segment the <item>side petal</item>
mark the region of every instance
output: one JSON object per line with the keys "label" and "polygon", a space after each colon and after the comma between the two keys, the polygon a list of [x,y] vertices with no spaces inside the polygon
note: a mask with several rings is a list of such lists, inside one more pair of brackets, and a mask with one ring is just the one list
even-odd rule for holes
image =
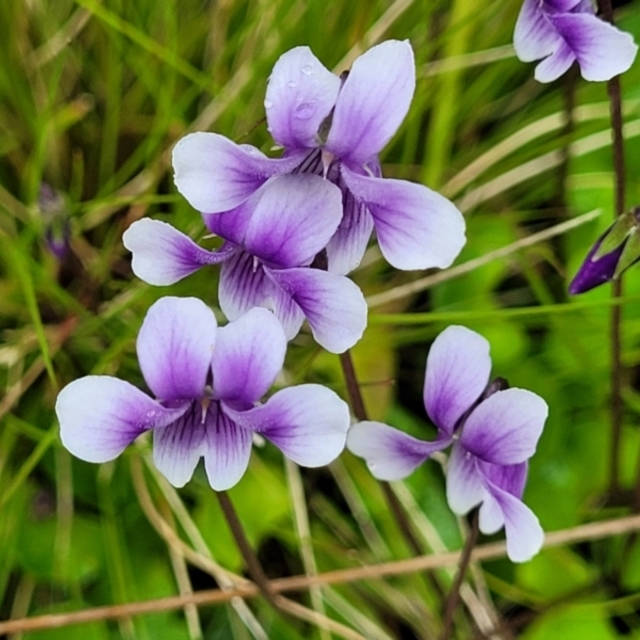
{"label": "side petal", "polygon": [[453,447],[448,462],[446,474],[446,492],[448,504],[453,512],[459,515],[464,515],[486,498],[487,492],[483,483],[483,477],[477,467],[477,459],[466,451],[457,442]]}
{"label": "side petal", "polygon": [[342,217],[342,194],[337,186],[318,176],[306,174],[277,177],[261,190],[259,199],[253,211],[246,233],[244,245],[248,253],[259,257],[267,263],[284,268],[304,266],[309,265],[317,253],[324,249],[338,227]]}
{"label": "side petal", "polygon": [[220,277],[219,294],[219,301],[221,309],[228,319],[232,321],[237,319],[254,307],[263,307],[273,312],[282,325],[288,340],[294,338],[298,333],[304,321],[304,316],[303,312],[293,299],[278,286],[265,274],[264,267],[250,255],[244,252],[240,252],[222,265]]}
{"label": "side petal", "polygon": [[367,307],[363,294],[356,284],[347,278],[316,269],[306,268],[278,270],[265,269],[269,276],[299,307],[308,321],[315,340],[327,350],[333,353],[341,353],[353,346],[361,338],[367,323]]}
{"label": "side petal", "polygon": [[145,431],[157,427],[164,427],[180,417],[189,408],[187,404],[173,409],[167,409],[131,384],[108,376],[88,376],[71,382],[58,394],[55,409],[60,425],[60,434],[63,445],[76,457],[89,462],[106,462],[114,459],[138,436]]}
{"label": "side petal", "polygon": [[578,61],[583,78],[590,81],[606,81],[628,70],[633,63],[638,49],[631,34],[621,31],[610,24],[592,15],[581,13],[568,13],[548,16],[550,20],[573,53]]}
{"label": "side petal", "polygon": [[237,400],[253,403],[265,394],[273,383],[283,366],[287,342],[282,326],[273,313],[263,308],[254,308],[238,319],[219,329],[212,363],[214,399]]}
{"label": "side petal", "polygon": [[433,442],[427,442],[419,440],[383,423],[370,421],[362,421],[352,426],[347,435],[347,449],[356,455],[364,459],[372,475],[379,480],[388,481],[401,480],[409,475],[433,453],[447,447],[451,443],[450,439],[440,439]]}
{"label": "side petal", "polygon": [[299,46],[283,54],[275,64],[268,82],[266,97],[264,102],[269,130],[276,142],[288,149],[312,148],[317,145],[316,137],[321,124],[329,114],[335,103],[341,84],[339,77],[327,70],[307,46]]}
{"label": "side petal", "polygon": [[217,327],[217,323],[213,313],[200,299],[190,298],[164,297],[153,304],[148,311],[138,336],[137,343],[138,358],[143,375],[148,385],[157,397],[165,401],[192,399],[200,398],[203,393],[210,368]]}
{"label": "side petal", "polygon": [[201,248],[187,236],[168,224],[157,220],[143,219],[132,224],[123,235],[124,246],[132,253],[132,269],[136,276],[149,284],[159,286],[172,284],[191,274],[205,265],[217,264],[227,259],[236,250],[230,245],[218,251],[211,252]]}
{"label": "side petal", "polygon": [[535,67],[534,77],[538,82],[545,83],[551,82],[555,80],[565,73],[571,66],[576,59],[573,52],[565,41],[561,40],[557,48],[554,53],[543,60]]}
{"label": "side petal", "polygon": [[545,15],[542,8],[543,4],[542,0],[525,0],[523,4],[516,23],[514,34],[514,47],[518,58],[524,62],[529,62],[550,56],[560,45],[562,40]]}
{"label": "side petal", "polygon": [[291,172],[302,160],[305,153],[292,154],[278,159],[270,159],[255,148],[247,146],[241,146],[218,134],[203,132],[196,132],[188,135],[179,141],[173,151],[174,180],[178,190],[196,210],[206,213],[216,213],[231,210],[245,201],[272,176]]}
{"label": "side petal", "polygon": [[524,463],[516,465],[495,465],[479,462],[479,469],[484,477],[487,490],[487,495],[481,506],[479,514],[479,523],[481,531],[486,534],[491,534],[496,532],[504,526],[504,517],[500,504],[493,496],[491,492],[492,488],[496,487],[508,493],[516,498],[521,499],[525,484],[528,464]]}
{"label": "side petal", "polygon": [[246,411],[235,411],[225,405],[225,411],[235,421],[246,429],[260,433],[278,447],[290,459],[302,466],[315,467],[329,464],[343,451],[350,420],[348,405],[334,393],[325,387],[313,383],[283,389],[270,398],[265,404]]}
{"label": "side petal", "polygon": [[438,428],[449,435],[452,435],[457,422],[471,407],[478,399],[488,384],[491,369],[490,348],[488,341],[477,333],[461,326],[450,326],[437,337],[430,350],[427,360],[423,396],[425,407],[430,418]]}
{"label": "side petal", "polygon": [[353,195],[344,185],[340,185],[343,189],[343,217],[335,233],[326,247],[328,262],[328,270],[337,275],[346,275],[355,269],[360,263],[364,254],[374,226],[373,219],[365,204],[356,201]]}
{"label": "side petal", "polygon": [[[507,555],[512,562],[526,562],[539,552],[544,541],[544,533],[537,517],[523,502],[506,492],[494,486],[490,486],[490,493],[502,512],[502,516],[504,520],[507,546]],[[481,531],[487,533],[490,531],[486,531],[481,527]]]}
{"label": "side petal", "polygon": [[413,51],[408,41],[389,40],[371,48],[355,61],[338,95],[326,147],[332,153],[343,160],[356,165],[361,165],[381,150],[395,133],[407,114],[415,87],[415,65]]}
{"label": "side petal", "polygon": [[200,403],[192,402],[189,411],[173,424],[164,428],[154,430],[153,437],[153,454],[154,464],[173,486],[180,488],[184,486],[192,477],[199,460],[203,453],[203,445],[205,434],[205,427]]}
{"label": "side petal", "polygon": [[524,389],[510,388],[493,394],[479,404],[472,412],[466,420],[461,433],[459,442],[463,447],[483,461],[501,465],[511,465],[524,462],[533,455],[548,414],[548,407],[545,401],[536,394]]}
{"label": "side petal", "polygon": [[381,251],[390,264],[399,269],[407,270],[448,267],[459,253],[466,242],[464,217],[454,204],[439,194],[422,185],[400,180],[363,176],[352,171],[343,165],[342,174],[347,186],[357,201],[365,203],[373,218]]}

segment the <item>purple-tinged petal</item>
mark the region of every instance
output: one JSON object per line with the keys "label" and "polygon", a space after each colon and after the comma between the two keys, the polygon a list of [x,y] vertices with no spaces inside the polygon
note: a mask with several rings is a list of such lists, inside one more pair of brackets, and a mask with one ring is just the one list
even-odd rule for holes
{"label": "purple-tinged petal", "polygon": [[205,470],[211,487],[217,491],[224,491],[234,486],[242,478],[249,464],[253,436],[252,432],[235,423],[232,418],[225,414],[224,410],[216,405],[209,408],[207,416],[204,449]]}
{"label": "purple-tinged petal", "polygon": [[448,503],[452,511],[459,515],[464,515],[486,498],[487,492],[483,483],[483,477],[478,468],[477,459],[457,443],[453,446],[448,462],[446,477],[446,491]]}
{"label": "purple-tinged petal", "polygon": [[593,259],[599,248],[607,232],[604,233],[596,242],[587,255],[582,265],[570,284],[568,290],[571,295],[575,295],[586,292],[594,288],[612,280],[616,271],[617,266],[625,246],[623,243],[614,250],[598,259]]}
{"label": "purple-tinged petal", "polygon": [[484,534],[491,535],[497,532],[504,527],[505,521],[500,503],[487,491],[479,510],[479,528]]}
{"label": "purple-tinged petal", "polygon": [[453,203],[425,186],[401,180],[370,177],[355,173],[342,165],[342,175],[347,186],[357,201],[365,203],[373,218],[381,251],[389,263],[396,268],[405,270],[424,269],[435,267],[444,268],[450,265],[465,244],[465,224],[463,216]]}
{"label": "purple-tinged petal", "polygon": [[479,514],[479,521],[481,532],[488,534],[495,533],[504,526],[504,518],[500,504],[491,494],[492,488],[496,487],[521,500],[526,480],[528,464],[524,463],[515,465],[495,465],[478,461],[478,467],[484,478],[487,495],[481,506]]}
{"label": "purple-tinged petal", "polygon": [[238,319],[219,329],[212,362],[214,399],[237,400],[253,403],[265,394],[273,383],[284,363],[287,341],[282,326],[273,313],[263,308],[254,308]]}
{"label": "purple-tinged petal", "polygon": [[260,189],[243,203],[233,209],[222,213],[202,214],[203,221],[210,232],[236,245],[241,246],[244,242],[245,235],[256,203],[262,190]]}
{"label": "purple-tinged petal", "polygon": [[576,59],[574,54],[565,41],[561,40],[557,48],[554,53],[546,58],[535,67],[534,77],[538,82],[545,83],[552,82],[558,78],[568,70]]}
{"label": "purple-tinged petal", "polygon": [[[526,562],[539,552],[544,541],[544,533],[536,516],[524,503],[510,494],[494,486],[488,485],[489,492],[501,511],[505,526],[507,549],[507,554],[512,562]],[[482,521],[479,529],[485,533],[492,533],[491,529],[482,529]],[[496,520],[493,516],[488,523],[493,525]]]}
{"label": "purple-tinged petal", "polygon": [[304,159],[304,153],[291,154],[279,159],[270,159],[253,147],[238,145],[218,134],[202,132],[196,132],[188,135],[177,143],[173,151],[174,180],[178,190],[196,210],[206,213],[217,213],[231,210],[245,201],[272,176],[289,173]]}
{"label": "purple-tinged petal", "polygon": [[525,63],[550,56],[561,44],[561,38],[550,23],[543,10],[543,4],[541,0],[525,0],[523,4],[516,23],[514,34],[514,47],[518,58]]}
{"label": "purple-tinged petal", "polygon": [[311,148],[317,145],[317,134],[321,124],[329,114],[335,103],[341,84],[340,79],[325,68],[307,46],[299,46],[283,54],[275,64],[270,77],[264,102],[269,130],[276,142],[288,149]]}
{"label": "purple-tinged petal", "polygon": [[265,269],[270,278],[302,309],[316,341],[327,350],[333,353],[341,353],[353,346],[361,338],[367,323],[367,306],[363,295],[358,286],[346,277],[311,268],[297,268],[295,269],[277,270]]}
{"label": "purple-tinged petal", "polygon": [[342,217],[342,195],[340,189],[323,178],[313,175],[304,174],[277,177],[261,190],[259,199],[252,214],[246,233],[244,245],[247,251],[268,263],[284,268],[309,265],[317,253],[324,249],[337,228]]}
{"label": "purple-tinged petal", "polygon": [[211,252],[201,248],[188,237],[167,223],[149,219],[142,219],[132,224],[123,236],[123,244],[132,254],[132,269],[136,276],[151,285],[170,285],[193,273],[205,265],[217,264],[229,258],[235,250],[233,247],[227,246],[218,251]]}
{"label": "purple-tinged petal", "polygon": [[566,42],[578,61],[583,79],[591,81],[606,81],[628,70],[633,63],[638,49],[631,34],[621,31],[610,24],[593,15],[572,13],[552,15],[549,18],[555,28]]}
{"label": "purple-tinged petal", "polygon": [[371,48],[355,61],[337,99],[326,147],[334,155],[354,165],[361,165],[379,152],[395,133],[407,114],[415,87],[415,65],[413,51],[408,41],[389,40]]}
{"label": "purple-tinged petal", "polygon": [[548,414],[548,407],[545,401],[534,393],[523,389],[511,388],[493,394],[479,404],[465,421],[460,437],[460,444],[483,461],[501,465],[511,465],[524,462],[533,455]]}
{"label": "purple-tinged petal", "polygon": [[272,311],[276,316],[282,325],[288,340],[297,335],[304,320],[304,313],[296,303],[281,287],[277,285],[265,274],[264,267],[250,255],[244,252],[240,252],[222,265],[220,277],[219,294],[219,301],[221,309],[228,319],[232,321],[237,319],[254,307],[263,307]]}
{"label": "purple-tinged petal", "polygon": [[203,393],[210,368],[217,327],[216,320],[212,311],[200,299],[188,298],[164,297],[153,304],[148,311],[138,336],[137,343],[138,358],[143,375],[149,387],[160,400],[167,401],[193,399],[199,399]]}
{"label": "purple-tinged petal", "polygon": [[204,415],[202,405],[198,402],[192,402],[188,411],[172,425],[153,431],[153,454],[154,464],[173,486],[180,488],[184,486],[191,478],[200,458],[203,454],[203,446],[205,435]]}
{"label": "purple-tinged petal", "polygon": [[427,361],[423,396],[425,407],[430,418],[439,429],[448,435],[452,435],[458,421],[478,399],[488,384],[491,369],[490,348],[487,340],[475,332],[461,326],[450,326],[437,337],[430,350]]}
{"label": "purple-tinged petal", "polygon": [[343,192],[343,216],[338,228],[326,247],[328,262],[328,270],[337,275],[346,275],[355,269],[360,263],[364,254],[374,226],[373,219],[365,204],[357,202],[350,191],[344,187]]}
{"label": "purple-tinged petal", "polygon": [[451,443],[451,439],[445,438],[430,442],[422,441],[380,422],[364,421],[352,426],[347,435],[347,449],[356,455],[364,459],[372,475],[379,480],[388,481],[401,480],[409,475],[432,454],[445,448]]}
{"label": "purple-tinged petal", "polygon": [[224,410],[236,422],[248,430],[259,432],[279,448],[288,458],[305,467],[316,467],[329,464],[343,451],[350,420],[348,405],[334,393],[325,387],[313,383],[298,386],[286,388],[278,392],[263,405],[246,411],[237,411],[225,405]]}
{"label": "purple-tinged petal", "polygon": [[166,408],[129,383],[109,376],[88,376],[72,382],[63,389],[58,396],[55,409],[60,425],[60,433],[63,444],[75,456],[89,462],[106,462],[114,459],[140,434],[152,428],[165,427],[180,417],[188,409],[188,404],[172,409]]}

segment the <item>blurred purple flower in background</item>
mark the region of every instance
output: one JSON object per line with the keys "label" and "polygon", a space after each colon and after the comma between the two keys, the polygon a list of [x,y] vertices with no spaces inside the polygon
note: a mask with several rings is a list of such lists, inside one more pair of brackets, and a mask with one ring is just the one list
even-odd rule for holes
{"label": "blurred purple flower in background", "polygon": [[257,308],[219,329],[212,311],[198,299],[165,297],[156,302],[149,310],[138,335],[137,352],[143,376],[156,398],[152,398],[127,382],[108,376],[89,376],[73,381],[60,392],[56,405],[63,445],[74,455],[89,462],[106,462],[114,459],[144,431],[154,430],[153,456],[156,466],[174,486],[181,487],[190,479],[200,458],[204,457],[205,472],[214,490],[225,490],[238,483],[248,466],[254,433],[259,433],[280,448],[287,457],[303,466],[314,467],[328,464],[343,451],[350,420],[348,406],[334,392],[314,383],[278,390],[264,405],[257,402],[270,388],[283,365],[287,341],[280,324],[270,311]]}
{"label": "blurred purple flower in background", "polygon": [[343,198],[340,224],[326,245],[329,271],[339,274],[350,273],[360,262],[374,226],[381,251],[390,264],[401,269],[421,269],[450,266],[465,242],[463,217],[454,205],[444,197],[419,184],[381,177],[378,154],[398,129],[408,110],[415,87],[415,66],[413,52],[408,42],[388,41],[370,49],[356,60],[344,81],[326,69],[307,47],[297,47],[282,55],[276,63],[268,83],[265,104],[269,129],[277,143],[285,149],[284,157],[272,160],[250,145],[238,145],[215,133],[195,133],[187,136],[176,145],[173,155],[176,186],[192,206],[203,213],[209,227],[214,214],[232,210],[241,211],[243,216],[251,216],[251,197],[266,184],[285,174],[315,174],[324,177],[335,186]]}
{"label": "blurred purple flower in background", "polygon": [[567,71],[573,62],[577,61],[583,78],[592,81],[605,81],[628,70],[635,59],[637,47],[631,35],[596,17],[592,0],[525,0],[516,23],[514,38],[514,45],[518,58],[525,62],[543,59],[535,68],[535,79],[541,82],[551,82]]}
{"label": "blurred purple flower in background", "polygon": [[331,352],[340,353],[351,347],[361,338],[367,323],[367,307],[360,288],[346,277],[309,267],[315,257],[326,245],[340,222],[341,214],[340,193],[335,187],[318,176],[305,175],[301,176],[284,176],[266,185],[251,197],[252,214],[246,217],[241,210],[210,216],[209,228],[227,241],[218,251],[208,251],[198,246],[189,238],[166,223],[147,219],[136,222],[124,233],[124,244],[133,254],[132,268],[138,277],[152,285],[169,285],[208,264],[222,263],[219,296],[220,308],[230,320],[235,320],[255,306],[265,307],[273,311],[282,324],[288,339],[295,337],[306,317],[317,342]]}
{"label": "blurred purple flower in background", "polygon": [[430,442],[417,439],[383,423],[366,421],[354,425],[348,433],[347,447],[351,452],[363,458],[376,479],[389,481],[402,479],[411,473],[432,454],[452,445],[447,471],[447,499],[452,510],[461,516],[480,504],[479,521],[480,530],[488,535],[505,526],[508,555],[512,561],[521,562],[529,559],[539,551],[543,540],[543,532],[535,515],[521,500],[527,473],[527,461],[534,453],[548,413],[547,405],[540,397],[529,391],[515,388],[505,389],[499,380],[489,385],[491,365],[488,342],[478,334],[461,326],[451,326],[441,333],[435,341],[428,356],[424,389],[424,401],[427,414],[438,429],[437,439]]}
{"label": "blurred purple flower in background", "polygon": [[68,252],[71,233],[66,203],[64,197],[56,191],[47,183],[42,183],[39,192],[38,205],[43,222],[45,226],[45,238],[47,246],[51,253],[60,261],[64,259]]}

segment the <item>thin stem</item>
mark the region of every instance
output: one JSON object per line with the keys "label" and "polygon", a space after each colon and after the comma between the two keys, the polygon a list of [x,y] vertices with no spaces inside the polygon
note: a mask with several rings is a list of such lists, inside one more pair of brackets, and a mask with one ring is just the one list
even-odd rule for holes
{"label": "thin stem", "polygon": [[239,549],[247,565],[251,576],[264,597],[279,612],[281,608],[278,602],[278,597],[272,589],[270,582],[263,569],[248,540],[236,511],[227,492],[216,492],[221,507]]}
{"label": "thin stem", "polygon": [[451,629],[453,621],[453,617],[460,597],[460,590],[467,570],[470,563],[473,549],[477,540],[479,530],[478,523],[478,514],[477,510],[473,512],[471,525],[465,545],[459,560],[458,571],[450,592],[446,600],[443,621],[443,631],[441,636],[442,640],[448,640],[451,636]]}
{"label": "thin stem", "polygon": [[[611,438],[609,487],[611,495],[619,492],[620,471],[619,473],[623,414],[622,409],[622,372],[621,339],[622,314],[619,306],[611,309],[610,324],[611,363],[612,368],[611,389]],[[615,217],[622,215],[625,210],[625,167],[620,77],[616,76],[607,82],[607,88],[610,104],[610,114],[612,131],[613,163],[615,182]],[[598,5],[603,18],[613,25],[613,8],[611,0],[599,0]],[[613,283],[612,297],[622,296],[622,284],[619,280]]]}

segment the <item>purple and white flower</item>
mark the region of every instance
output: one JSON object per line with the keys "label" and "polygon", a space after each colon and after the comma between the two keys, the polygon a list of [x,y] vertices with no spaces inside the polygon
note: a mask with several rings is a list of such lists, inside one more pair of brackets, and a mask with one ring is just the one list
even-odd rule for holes
{"label": "purple and white flower", "polygon": [[375,226],[381,251],[390,264],[401,269],[422,269],[449,266],[465,243],[463,216],[450,201],[422,185],[381,177],[378,154],[395,133],[407,113],[415,87],[415,66],[413,52],[408,42],[387,41],[370,49],[356,60],[344,81],[326,69],[308,47],[297,47],[282,55],[276,63],[269,80],[265,100],[268,127],[276,142],[286,149],[283,157],[272,160],[250,145],[238,145],[218,134],[201,132],[188,135],[177,144],[173,153],[176,186],[187,200],[209,220],[213,214],[234,210],[250,215],[250,199],[257,191],[286,174],[316,174],[336,185],[342,196],[342,214],[339,226],[326,246],[329,272],[344,275],[360,263],[372,230]]}
{"label": "purple and white flower", "polygon": [[281,322],[289,340],[296,336],[304,320],[308,321],[316,341],[328,351],[339,353],[351,347],[361,338],[367,323],[367,306],[360,289],[346,277],[309,267],[315,257],[326,245],[340,223],[341,214],[340,193],[334,185],[315,175],[282,176],[258,191],[251,198],[252,215],[247,216],[238,210],[209,217],[209,229],[227,241],[218,251],[208,251],[200,247],[189,238],[166,223],[147,219],[136,222],[124,233],[124,245],[133,253],[132,267],[136,276],[153,285],[166,285],[174,283],[205,265],[222,263],[219,296],[221,309],[230,320],[235,320],[255,306],[270,308]]}
{"label": "purple and white flower", "polygon": [[535,79],[541,82],[551,82],[567,71],[574,61],[578,62],[582,77],[591,81],[605,81],[628,70],[634,61],[638,48],[631,35],[596,17],[592,0],[525,0],[516,23],[514,38],[514,46],[518,57],[523,63],[542,59],[535,69]]}
{"label": "purple and white flower", "polygon": [[352,427],[347,438],[347,449],[363,458],[376,478],[387,481],[402,479],[411,473],[431,455],[452,445],[447,471],[447,499],[452,510],[461,516],[480,504],[479,525],[482,533],[493,533],[505,526],[508,555],[512,561],[521,562],[529,559],[539,551],[543,540],[543,532],[535,515],[521,500],[526,478],[528,459],[533,455],[548,412],[547,404],[537,395],[527,390],[515,388],[505,389],[499,380],[489,384],[491,365],[488,342],[479,334],[460,326],[451,326],[441,333],[435,341],[428,356],[424,389],[424,401],[427,414],[439,430],[435,441],[421,441],[385,424],[371,421],[360,422]]}
{"label": "purple and white flower", "polygon": [[238,483],[248,466],[254,433],[260,434],[281,449],[286,456],[302,466],[313,467],[328,464],[343,451],[350,419],[347,405],[333,392],[319,385],[307,384],[279,390],[262,405],[258,401],[272,385],[283,364],[287,340],[278,321],[268,310],[257,308],[220,329],[211,310],[198,299],[164,297],[149,309],[137,339],[137,353],[143,376],[155,399],[127,382],[113,377],[91,375],[72,382],[60,392],[56,404],[63,445],[74,455],[88,462],[106,462],[114,459],[143,432],[153,430],[153,455],[156,466],[174,486],[182,488],[191,477],[199,460],[203,456],[206,474],[213,490],[225,490]]}

